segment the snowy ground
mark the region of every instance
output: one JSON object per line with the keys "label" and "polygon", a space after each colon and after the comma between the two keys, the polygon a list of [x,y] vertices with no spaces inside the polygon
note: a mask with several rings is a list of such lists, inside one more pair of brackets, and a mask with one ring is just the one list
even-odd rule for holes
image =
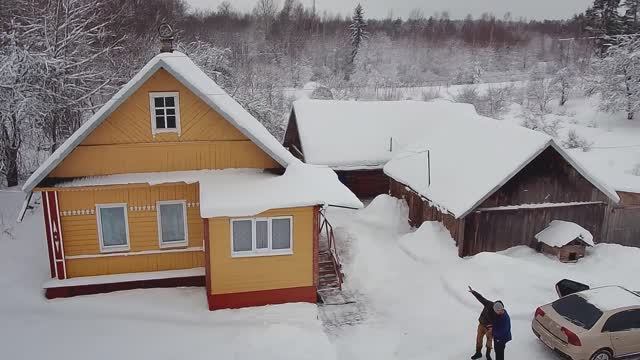
{"label": "snowy ground", "polygon": [[380,196],[360,213],[334,209],[330,215],[337,232],[338,243],[348,250],[344,258],[348,290],[358,293],[362,308],[366,309],[367,315],[364,321],[354,325],[329,330],[340,359],[466,359],[474,352],[476,320],[482,308],[466,290],[469,284],[490,299],[503,299],[512,318],[514,341],[508,345],[507,353],[510,358],[523,359],[554,359],[553,355],[535,338],[530,329],[531,318],[536,307],[556,299],[554,284],[565,277],[593,285],[619,284],[632,289],[640,289],[640,249],[611,245],[598,245],[590,251],[587,257],[576,264],[563,264],[525,247],[518,247],[502,253],[483,253],[471,258],[459,259],[451,235],[438,223],[425,223],[419,230],[410,229],[406,222],[408,209],[404,203],[388,196]]}
{"label": "snowy ground", "polygon": [[0,359],[213,359],[331,359],[336,358],[335,349],[329,341],[318,318],[317,307],[311,304],[293,304],[238,310],[207,311],[204,288],[158,289],[137,290],[48,301],[43,297],[41,285],[48,277],[48,263],[43,235],[41,208],[28,214],[22,224],[13,224],[23,193],[0,191],[0,235],[0,290]]}

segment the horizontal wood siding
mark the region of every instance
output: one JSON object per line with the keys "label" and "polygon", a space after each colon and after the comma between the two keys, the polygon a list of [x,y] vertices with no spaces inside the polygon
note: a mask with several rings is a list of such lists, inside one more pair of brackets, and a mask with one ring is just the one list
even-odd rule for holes
{"label": "horizontal wood siding", "polygon": [[622,201],[618,204],[610,204],[606,210],[605,222],[602,242],[618,244],[628,246],[640,247],[640,194],[620,192],[619,195]]}
{"label": "horizontal wood siding", "polygon": [[204,266],[204,251],[191,251],[189,252],[176,252],[156,254],[124,256],[103,257],[99,258],[73,259],[66,260],[66,265],[68,277],[75,277],[105,275],[140,272],[163,271],[171,270],[188,269]]}
{"label": "horizontal wood siding", "polygon": [[537,203],[584,202],[591,201],[608,201],[608,198],[579,173],[554,149],[549,147],[479,206],[480,208],[513,205]]}
{"label": "horizontal wood siding", "polygon": [[351,190],[354,194],[360,198],[371,198],[381,194],[387,194],[389,191],[389,177],[385,175],[382,169],[373,169],[371,170],[360,170],[340,171],[336,171],[341,182]]}
{"label": "horizontal wood siding", "polygon": [[79,177],[141,172],[161,172],[212,169],[241,168],[275,168],[280,167],[272,158],[250,141],[187,142],[173,143],[152,143],[108,145],[98,146],[79,146],[51,173],[49,177],[60,178]]}
{"label": "horizontal wood siding", "polygon": [[313,286],[314,248],[314,207],[310,207],[270,210],[255,217],[288,216],[293,216],[293,255],[248,257],[232,258],[231,253],[230,218],[224,217],[209,219],[210,243],[211,254],[210,258],[211,280],[211,291],[213,295],[222,294],[292,288],[309,287]]}
{"label": "horizontal wood siding", "polygon": [[586,204],[575,206],[526,209],[491,211],[479,211],[467,215],[465,226],[465,239],[462,254],[463,256],[474,255],[481,252],[488,251],[494,252],[504,250],[514,246],[525,245],[537,248],[536,234],[546,228],[552,220],[561,220],[575,222],[591,232],[594,236],[594,241],[599,242],[606,204]]}
{"label": "horizontal wood siding", "polygon": [[[58,191],[65,256],[101,255],[97,227],[96,204],[127,203],[128,209],[130,252],[153,251],[161,251],[159,244],[156,205],[156,201],[175,200],[184,200],[191,206],[187,208],[188,238],[188,247],[199,248],[203,247],[203,234],[198,202],[198,184],[172,184],[168,185],[121,187],[116,188],[102,187],[79,190]],[[98,258],[66,259],[69,277],[145,271],[165,270],[189,268],[203,266],[201,251],[193,254],[187,253],[168,252],[164,254],[158,254],[127,256],[113,256]]]}

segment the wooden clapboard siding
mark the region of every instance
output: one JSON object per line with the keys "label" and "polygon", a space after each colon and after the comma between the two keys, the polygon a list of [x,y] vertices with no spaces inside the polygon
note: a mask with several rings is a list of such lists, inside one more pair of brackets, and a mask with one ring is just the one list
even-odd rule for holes
{"label": "wooden clapboard siding", "polygon": [[[242,168],[280,168],[279,164],[213,109],[174,78],[167,71],[160,69],[123,103],[48,175],[52,178],[64,178],[142,172],[158,172],[209,169]],[[149,92],[179,92],[181,134],[167,133],[153,135],[151,125],[149,98]]]}
{"label": "wooden clapboard siding", "polygon": [[524,168],[481,204],[479,208],[536,203],[556,203],[569,202],[608,201],[607,197],[585,178],[552,147],[549,147],[528,164]]}
{"label": "wooden clapboard siding", "polygon": [[314,213],[314,207],[295,208],[271,210],[258,215],[256,217],[293,216],[293,255],[249,257],[232,258],[231,253],[230,218],[222,217],[209,219],[210,243],[211,294],[222,294],[304,287],[310,287],[314,285],[313,265]]}
{"label": "wooden clapboard siding", "polygon": [[[96,204],[126,203],[128,208],[130,252],[153,251],[161,251],[159,244],[157,214],[155,206],[157,201],[176,200],[184,200],[193,206],[187,208],[188,238],[188,247],[200,249],[203,245],[203,232],[198,203],[199,201],[198,184],[167,184],[154,186],[144,185],[137,185],[129,187],[99,187],[76,189],[67,189],[58,192],[60,210],[63,215],[61,219],[65,257],[100,255],[100,249],[97,224]],[[170,271],[172,262],[176,264],[175,270],[203,265],[201,259],[194,263],[194,256],[183,253],[168,252],[163,254],[124,256],[67,260],[67,266],[74,270],[69,272],[68,277],[146,271],[153,271],[159,268]],[[184,264],[190,264],[195,266],[188,266]]]}
{"label": "wooden clapboard siding", "polygon": [[212,169],[241,168],[275,168],[279,166],[275,161],[253,143],[249,141],[225,141],[219,142],[160,143],[152,144],[134,144],[95,146],[78,146],[49,176],[61,178],[105,175],[140,172],[161,172]]}
{"label": "wooden clapboard siding", "polygon": [[640,247],[640,193],[617,192],[621,199],[620,204],[614,204],[610,203],[606,210],[602,242],[618,244],[628,246]]}
{"label": "wooden clapboard siding", "polygon": [[537,248],[537,242],[535,235],[547,227],[552,220],[560,220],[573,222],[582,226],[594,235],[594,241],[599,242],[606,204],[586,204],[571,206],[493,211],[479,211],[467,215],[465,227],[464,255],[473,255],[485,251],[501,251],[517,245],[525,245]]}
{"label": "wooden clapboard siding", "polygon": [[[189,90],[164,69],[160,69],[152,76],[83,141],[82,145],[128,144],[137,143],[206,141],[232,140],[248,140],[245,136],[197,96]],[[150,92],[179,92],[181,132],[180,136],[174,133],[152,134],[149,104],[149,96]]]}
{"label": "wooden clapboard siding", "polygon": [[143,272],[174,270],[195,268],[204,266],[204,251],[190,251],[188,252],[176,252],[142,255],[120,256],[115,256],[95,258],[71,259],[66,260],[66,264],[67,274],[69,278],[86,276],[91,276]]}

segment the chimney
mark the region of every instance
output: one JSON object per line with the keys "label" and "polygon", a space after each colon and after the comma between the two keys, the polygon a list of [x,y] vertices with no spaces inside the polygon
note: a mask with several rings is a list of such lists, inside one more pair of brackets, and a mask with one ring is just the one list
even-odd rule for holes
{"label": "chimney", "polygon": [[169,52],[170,53],[174,51],[173,40],[174,42],[174,32],[171,26],[168,23],[164,22],[159,26],[158,31],[160,38],[161,45],[160,52],[163,53]]}

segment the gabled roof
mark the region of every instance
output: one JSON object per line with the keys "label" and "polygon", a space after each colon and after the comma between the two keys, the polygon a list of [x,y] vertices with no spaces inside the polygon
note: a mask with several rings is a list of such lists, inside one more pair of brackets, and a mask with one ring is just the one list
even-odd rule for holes
{"label": "gabled roof", "polygon": [[594,246],[593,235],[581,226],[575,223],[561,220],[553,220],[547,228],[546,228],[534,236],[539,241],[553,247],[562,247],[577,239],[582,240],[586,245]]}
{"label": "gabled roof", "polygon": [[293,103],[293,111],[305,160],[309,164],[326,165],[338,170],[381,168],[397,153],[407,146],[420,139],[421,134],[430,130],[435,121],[445,121],[452,118],[463,118],[477,115],[473,106],[465,104],[455,104],[444,101],[425,102],[421,101],[345,101],[323,100],[300,100]]}
{"label": "gabled roof", "polygon": [[156,56],[150,61],[124,86],[54,152],[29,178],[21,189],[26,192],[31,191],[95,129],[115,110],[147,80],[159,69],[163,68],[211,107],[281,165],[285,167],[297,161],[264,126],[211,79],[187,56],[179,52],[163,53]]}
{"label": "gabled roof", "polygon": [[428,120],[429,126],[420,129],[420,140],[406,147],[384,166],[384,172],[395,180],[408,186],[440,208],[458,218],[463,217],[476,208],[545,150],[551,146],[585,178],[614,202],[618,202],[619,198],[616,192],[591,174],[563,149],[548,135],[512,124],[480,116],[474,112],[472,116],[445,116]]}

